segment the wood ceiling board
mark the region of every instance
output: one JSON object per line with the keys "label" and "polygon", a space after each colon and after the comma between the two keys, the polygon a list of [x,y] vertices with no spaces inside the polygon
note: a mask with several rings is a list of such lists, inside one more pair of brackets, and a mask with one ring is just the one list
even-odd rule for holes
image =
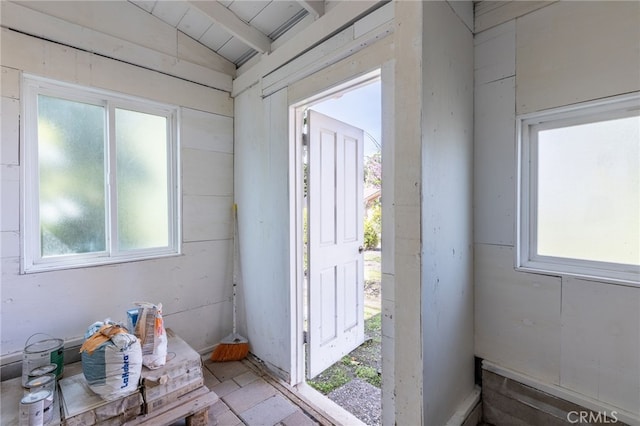
{"label": "wood ceiling board", "polygon": [[180,1],[158,1],[153,10],[153,15],[172,26],[177,27],[179,23],[189,8],[188,4]]}
{"label": "wood ceiling board", "polygon": [[232,63],[201,42],[196,40],[177,30],[177,58],[181,61],[187,61],[207,67],[213,70],[219,71],[231,76],[235,75],[237,67]]}
{"label": "wood ceiling board", "polygon": [[212,24],[210,18],[200,10],[194,7],[190,7],[185,14],[179,23],[177,28],[186,34],[197,40],[201,38],[202,36]]}
{"label": "wood ceiling board", "polygon": [[138,6],[144,10],[150,13],[152,13],[152,11],[157,1],[153,0],[130,0],[130,2]]}
{"label": "wood ceiling board", "polygon": [[261,78],[302,53],[314,45],[320,40],[326,39],[330,34],[334,33],[344,26],[345,22],[349,22],[368,13],[373,8],[379,5],[379,1],[342,1],[320,18],[312,22],[306,27],[303,36],[299,34],[289,39],[268,55],[265,55],[262,61],[238,75],[234,80],[232,96],[237,96]]}
{"label": "wood ceiling board", "polygon": [[221,48],[216,52],[224,57],[235,63],[244,55],[251,50],[246,44],[237,38],[233,37]]}
{"label": "wood ceiling board", "polygon": [[[41,14],[57,18],[67,23],[77,25],[93,31],[131,42],[168,54],[175,53],[175,29],[158,19],[152,16],[147,12],[130,2],[93,1],[37,1],[15,2],[2,1],[2,5],[15,5],[35,11],[36,15]],[[56,41],[41,30],[37,30],[37,32],[32,34]],[[86,41],[86,34],[76,35]],[[63,24],[62,30],[68,30],[67,24]],[[10,20],[5,20],[3,15],[3,22],[13,22]]]}
{"label": "wood ceiling board", "polygon": [[191,7],[196,8],[208,17],[211,22],[218,24],[235,37],[242,41],[251,48],[262,53],[271,51],[271,40],[257,29],[238,18],[234,13],[217,2],[188,1]]}
{"label": "wood ceiling board", "polygon": [[251,24],[263,33],[268,36],[287,22],[303,9],[296,1],[272,1],[269,5],[262,10],[259,14],[252,19]]}
{"label": "wood ceiling board", "polygon": [[229,41],[233,37],[229,33],[217,24],[212,24],[206,32],[202,36],[199,40],[204,45],[217,52],[223,45]]}
{"label": "wood ceiling board", "polygon": [[235,1],[229,5],[228,9],[230,10],[238,17],[242,20],[248,23],[260,13],[264,9],[272,2],[268,1],[248,0],[244,0],[242,1]]}

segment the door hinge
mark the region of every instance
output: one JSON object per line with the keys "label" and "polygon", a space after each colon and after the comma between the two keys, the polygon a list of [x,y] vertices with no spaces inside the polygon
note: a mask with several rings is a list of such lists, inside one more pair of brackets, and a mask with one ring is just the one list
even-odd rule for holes
{"label": "door hinge", "polygon": [[303,146],[307,146],[308,144],[308,134],[304,133],[302,135],[302,144]]}
{"label": "door hinge", "polygon": [[303,344],[307,344],[308,342],[308,333],[307,331],[303,331]]}

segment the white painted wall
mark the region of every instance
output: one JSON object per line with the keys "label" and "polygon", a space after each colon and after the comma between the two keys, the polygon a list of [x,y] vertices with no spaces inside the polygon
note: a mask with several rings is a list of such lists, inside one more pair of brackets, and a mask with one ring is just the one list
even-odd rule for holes
{"label": "white painted wall", "polygon": [[[472,173],[473,43],[469,19],[470,3],[453,7],[446,3],[435,3],[424,8],[419,2],[399,2],[392,5],[395,18],[393,40],[385,39],[342,60],[343,51],[332,54],[336,63],[316,63],[317,71],[308,77],[292,66],[274,72],[287,88],[271,94],[268,76],[249,88],[239,77],[236,100],[235,194],[239,209],[241,263],[241,332],[248,336],[253,352],[286,378],[295,360],[291,358],[291,303],[288,284],[291,270],[288,257],[290,224],[288,182],[287,91],[290,102],[297,102],[383,65],[383,96],[391,116],[386,118],[384,171],[389,180],[384,183],[386,237],[393,238],[384,254],[384,297],[385,368],[390,367],[392,382],[385,381],[385,422],[389,424],[444,424],[458,412],[473,392],[473,312],[471,208]],[[271,73],[270,62],[264,62],[265,73]],[[435,235],[429,227],[421,231],[421,224],[437,228]],[[259,62],[256,69],[245,73],[260,73]],[[307,33],[298,34],[302,44]],[[423,19],[428,32],[423,36]],[[305,57],[295,60],[306,65]],[[312,49],[307,55],[319,55]]]}
{"label": "white painted wall", "polygon": [[395,7],[395,43],[394,122],[395,136],[392,162],[394,181],[393,191],[394,229],[395,332],[394,336],[395,424],[412,424],[439,425],[459,422],[478,399],[474,392],[473,319],[472,179],[473,73],[473,35],[462,11],[471,7],[470,3],[453,8],[447,2],[396,2]]}
{"label": "white painted wall", "polygon": [[[54,43],[3,28],[1,38],[2,133],[0,166],[1,186],[1,289],[2,307],[0,315],[2,364],[20,359],[26,339],[34,333],[41,332],[65,339],[68,345],[77,344],[90,323],[110,317],[115,320],[126,320],[126,309],[135,301],[163,302],[166,326],[172,328],[197,350],[208,350],[231,330],[231,277],[233,174],[233,102],[228,93],[63,45]],[[182,255],[162,259],[23,275],[19,274],[20,254],[20,175],[22,165],[19,156],[20,77],[25,72],[64,81],[115,91],[180,106],[180,134],[182,170]],[[78,38],[77,43],[84,46],[87,40]],[[3,14],[3,25],[11,26]]]}
{"label": "white painted wall", "polygon": [[283,89],[263,99],[260,85],[256,85],[244,92],[235,99],[236,112],[235,129],[235,195],[238,206],[240,263],[241,269],[238,279],[240,333],[249,338],[251,352],[255,354],[275,372],[287,380],[291,370],[291,336],[289,242],[290,225],[289,210],[289,139],[287,90]]}
{"label": "white painted wall", "polygon": [[[460,15],[445,2],[424,2],[423,7],[422,76],[422,173],[421,230],[422,250],[421,270],[424,423],[428,425],[441,425],[446,423],[474,390],[473,323],[473,238],[472,230],[473,110],[473,34]],[[466,7],[471,9],[471,2],[465,2]]]}
{"label": "white painted wall", "polygon": [[381,300],[382,310],[382,367],[383,371],[382,394],[382,424],[387,425],[395,423],[395,327],[394,321],[395,309],[395,231],[395,209],[393,204],[395,189],[394,159],[395,155],[395,118],[394,114],[395,102],[395,81],[394,64],[391,60],[384,63],[381,72],[382,123],[381,124],[383,145],[382,150],[382,157],[385,165],[382,170],[382,180],[383,184],[382,193],[387,201],[383,204],[382,221],[382,262],[381,266],[382,278]]}
{"label": "white painted wall", "polygon": [[293,311],[298,303],[291,291],[291,275],[296,267],[290,264],[291,225],[293,221],[290,210],[290,165],[295,163],[290,159],[289,132],[289,106],[375,69],[391,58],[392,50],[389,39],[374,43],[381,34],[388,34],[391,8],[363,18],[359,25],[366,25],[367,30],[356,39],[353,27],[344,31],[350,37],[326,41],[335,49],[328,57],[322,45],[307,52],[285,67],[273,58],[279,58],[283,62],[290,61],[300,47],[315,44],[331,28],[344,25],[352,14],[358,15],[372,6],[373,2],[345,2],[332,13],[324,16],[322,20],[279,47],[282,51],[255,64],[234,81],[235,103],[235,193],[238,206],[241,270],[239,281],[239,332],[249,338],[251,351],[283,378],[297,381],[304,375],[304,371],[298,371],[298,376],[292,378],[291,373],[298,362],[298,351],[293,351],[292,343],[297,324],[291,320],[299,314]]}
{"label": "white painted wall", "polygon": [[474,209],[475,273],[475,353],[503,368],[529,377],[543,386],[551,386],[560,395],[580,395],[584,401],[625,412],[629,421],[640,423],[640,288],[622,286],[561,276],[549,276],[515,271],[516,153],[515,117],[517,113],[525,113],[640,90],[640,50],[637,45],[640,38],[640,4],[636,2],[558,2],[477,33],[475,40],[475,98]]}
{"label": "white painted wall", "polygon": [[28,34],[147,68],[226,91],[230,91],[232,78],[235,73],[235,66],[214,52],[130,2],[124,0],[79,2],[61,1],[30,1],[22,2],[4,1],[0,4],[3,26]]}
{"label": "white painted wall", "polygon": [[[387,424],[410,425],[424,424],[423,361],[423,307],[421,301],[421,248],[422,152],[422,53],[422,5],[418,2],[395,2],[395,19],[394,45],[395,49],[393,123],[394,137],[391,163],[383,156],[383,170],[391,164],[393,177],[393,231],[394,245],[392,273],[386,283],[393,282],[393,323],[394,327],[393,338],[386,340],[393,343],[393,358],[395,409],[393,417],[387,416],[384,421],[394,421]],[[384,193],[384,207],[390,201]],[[383,355],[388,354],[383,346]]]}

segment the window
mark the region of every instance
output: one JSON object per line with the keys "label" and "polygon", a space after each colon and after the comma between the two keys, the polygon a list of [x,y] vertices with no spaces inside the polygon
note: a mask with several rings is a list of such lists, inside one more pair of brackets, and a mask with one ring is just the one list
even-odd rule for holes
{"label": "window", "polygon": [[519,118],[520,150],[520,169],[518,247],[518,267],[544,272],[559,273],[639,284],[640,273],[640,93],[555,110],[530,114]]}
{"label": "window", "polygon": [[24,80],[25,129],[24,148],[24,256],[23,271],[29,272],[151,258],[178,253],[177,137],[177,111],[175,107],[91,89],[26,76]]}

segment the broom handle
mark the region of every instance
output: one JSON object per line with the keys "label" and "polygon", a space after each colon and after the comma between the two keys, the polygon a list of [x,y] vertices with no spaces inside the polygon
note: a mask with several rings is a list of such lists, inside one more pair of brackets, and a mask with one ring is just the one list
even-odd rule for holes
{"label": "broom handle", "polygon": [[233,252],[232,256],[233,268],[232,274],[233,286],[233,297],[232,301],[233,305],[233,334],[235,337],[236,333],[237,321],[236,317],[237,313],[236,301],[237,275],[237,270],[238,266],[237,264],[236,257],[238,249],[238,231],[237,204],[234,203],[233,208],[233,222],[234,226],[233,245]]}

